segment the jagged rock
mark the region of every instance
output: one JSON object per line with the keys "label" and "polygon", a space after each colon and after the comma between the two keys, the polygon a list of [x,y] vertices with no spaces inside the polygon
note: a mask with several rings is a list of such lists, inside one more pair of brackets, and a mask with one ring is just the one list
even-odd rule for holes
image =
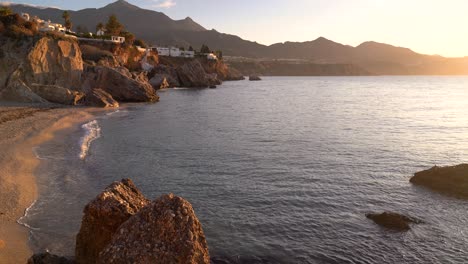
{"label": "jagged rock", "polygon": [[37,42],[27,56],[24,66],[24,76],[23,78],[27,84],[56,85],[73,90],[79,90],[81,86],[81,76],[83,72],[83,63],[81,51],[76,41],[72,40],[57,40],[47,37],[43,37]]}
{"label": "jagged rock", "polygon": [[85,96],[85,104],[89,106],[106,107],[119,107],[119,104],[110,94],[103,90],[99,88],[95,88]]}
{"label": "jagged rock", "polygon": [[125,179],[120,182],[115,182],[108,187],[85,207],[81,227],[76,239],[76,247],[75,252],[76,262],[85,264],[95,263],[101,250],[107,246],[110,241],[112,236],[123,222],[127,221],[132,216],[149,203],[149,202],[134,185],[130,179]]}
{"label": "jagged rock", "polygon": [[0,99],[10,101],[28,103],[47,103],[47,101],[33,92],[29,86],[25,84],[23,80],[21,80],[21,70],[19,69],[11,74],[6,86],[0,93]]}
{"label": "jagged rock", "polygon": [[261,81],[262,80],[259,76],[255,75],[251,75],[250,77],[249,75],[249,80],[252,81]]}
{"label": "jagged rock", "polygon": [[84,96],[84,93],[70,90],[56,85],[46,85],[32,84],[30,87],[33,92],[46,100],[50,102],[67,105],[77,105]]}
{"label": "jagged rock", "polygon": [[147,82],[138,81],[133,79],[114,69],[103,66],[86,66],[85,71],[85,78],[83,82],[83,89],[90,92],[92,88],[99,87],[111,95],[115,99],[120,102],[150,102],[157,101],[159,98],[152,86]]}
{"label": "jagged rock", "polygon": [[198,60],[193,60],[180,66],[176,70],[182,87],[198,87],[202,88],[211,86],[212,85],[218,85],[222,83],[216,76],[216,74],[207,74],[201,64]]}
{"label": "jagged rock", "polygon": [[413,177],[410,180],[410,182],[416,185],[420,185],[430,189],[447,195],[454,196],[459,198],[468,199],[468,164],[459,164],[461,165],[442,167],[435,166],[427,170],[422,171],[415,173]]}
{"label": "jagged rock", "polygon": [[101,252],[98,263],[171,263],[175,264],[180,263],[191,263],[195,264],[210,263],[209,253],[205,237],[200,223],[196,216],[190,203],[182,198],[170,194],[162,196],[144,208],[137,214],[121,225],[106,248]]}
{"label": "jagged rock", "polygon": [[[153,68],[153,70],[149,76],[151,77],[150,82],[152,81],[157,82],[157,80],[161,80],[164,78],[166,79],[169,85],[168,88],[179,87],[180,83],[178,77],[176,69],[162,64],[159,64]],[[154,86],[152,82],[153,87],[155,87],[155,84]],[[158,86],[157,84],[156,87]]]}
{"label": "jagged rock", "polygon": [[72,264],[76,263],[72,260],[67,258],[54,255],[51,254],[47,252],[48,253],[42,253],[33,255],[30,259],[29,257],[27,264]]}
{"label": "jagged rock", "polygon": [[414,223],[418,224],[423,222],[422,221],[417,219],[396,213],[392,212],[385,212],[383,213],[378,214],[376,213],[372,213],[366,214],[366,217],[372,220],[377,224],[386,228],[392,229],[398,231],[408,231],[410,228],[410,223]]}
{"label": "jagged rock", "polygon": [[170,88],[171,87],[166,77],[163,76],[165,75],[159,74],[155,74],[149,81],[149,82],[153,87],[153,88],[157,90],[162,89]]}

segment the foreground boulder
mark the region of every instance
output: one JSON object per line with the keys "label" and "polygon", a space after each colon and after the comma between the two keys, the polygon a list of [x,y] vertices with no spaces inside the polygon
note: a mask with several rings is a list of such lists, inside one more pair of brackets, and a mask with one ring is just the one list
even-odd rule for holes
{"label": "foreground boulder", "polygon": [[30,87],[33,92],[38,95],[42,98],[50,102],[67,105],[76,105],[84,98],[84,93],[70,90],[66,88],[55,85],[46,85],[32,84]]}
{"label": "foreground boulder", "polygon": [[255,75],[251,75],[250,77],[249,75],[249,80],[252,81],[261,81],[262,80],[259,76]]}
{"label": "foreground boulder", "polygon": [[47,252],[48,253],[42,253],[33,255],[28,261],[27,264],[72,264],[76,263],[74,261],[67,258],[54,255],[51,254]]}
{"label": "foreground boulder", "polygon": [[210,259],[206,240],[200,223],[196,216],[190,203],[182,198],[169,194],[161,197],[150,204],[120,226],[109,245],[101,252],[98,263],[191,263],[195,264],[210,263]]}
{"label": "foreground boulder", "polygon": [[459,198],[468,199],[468,164],[461,164],[455,166],[441,167],[435,166],[427,170],[422,171],[415,173],[413,177],[410,180],[410,182],[416,185],[420,185],[430,189],[447,195],[454,196]]}
{"label": "foreground boulder", "polygon": [[97,88],[98,89],[94,89],[86,95],[85,101],[85,105],[89,106],[104,107],[106,108],[111,107],[119,107],[119,103],[108,93],[105,91],[101,89]]}
{"label": "foreground boulder", "polygon": [[126,75],[126,71],[118,70],[103,66],[94,66],[86,65],[85,77],[83,83],[83,89],[86,91],[90,91],[95,88],[99,87],[111,95],[115,99],[120,102],[151,102],[158,101],[159,98],[152,86],[146,81],[132,79],[130,76]]}
{"label": "foreground boulder", "polygon": [[406,231],[410,230],[410,224],[415,223],[417,224],[422,222],[420,220],[393,212],[385,212],[380,214],[376,213],[372,213],[366,214],[366,217],[372,220],[377,224],[386,228],[398,231]]}
{"label": "foreground boulder", "polygon": [[96,263],[99,254],[103,248],[107,246],[110,241],[112,236],[123,222],[128,220],[131,216],[135,215],[138,211],[149,203],[149,202],[134,185],[130,179],[125,179],[120,182],[115,182],[108,187],[99,195],[85,207],[81,228],[76,238],[76,244],[75,255],[77,263]]}

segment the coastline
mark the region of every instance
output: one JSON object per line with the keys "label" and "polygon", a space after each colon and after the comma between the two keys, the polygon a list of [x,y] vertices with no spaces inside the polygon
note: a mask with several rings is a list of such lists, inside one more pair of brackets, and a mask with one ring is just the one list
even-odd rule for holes
{"label": "coastline", "polygon": [[71,128],[93,118],[93,112],[102,111],[102,109],[86,108],[55,108],[51,106],[17,105],[0,105],[0,133],[2,137],[0,141],[0,182],[0,263],[18,263],[25,262],[33,253],[28,245],[29,233],[27,228],[17,222],[38,197],[38,190],[36,185],[34,172],[41,161],[35,156],[33,148],[54,138],[54,133],[58,131]]}

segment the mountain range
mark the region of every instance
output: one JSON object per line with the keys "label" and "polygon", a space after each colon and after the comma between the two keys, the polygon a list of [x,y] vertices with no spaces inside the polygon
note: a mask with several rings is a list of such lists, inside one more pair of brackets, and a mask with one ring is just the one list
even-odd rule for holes
{"label": "mountain range", "polygon": [[[75,28],[79,26],[93,32],[99,22],[105,23],[110,15],[115,14],[127,30],[149,43],[157,45],[192,46],[197,49],[206,43],[212,50],[222,50],[224,55],[266,60],[301,60],[317,64],[352,64],[362,68],[373,74],[400,75],[416,74],[425,75],[435,75],[468,74],[468,58],[446,58],[439,56],[426,55],[417,53],[409,49],[376,42],[365,42],[356,47],[337,43],[322,37],[306,42],[289,42],[273,44],[269,46],[246,40],[234,35],[222,33],[215,30],[208,30],[188,17],[182,20],[174,20],[163,13],[151,10],[142,9],[123,0],[119,0],[101,8],[90,8],[77,11],[69,11]],[[62,21],[63,10],[53,8],[16,4],[12,4],[11,8],[16,12],[23,12],[56,22]]]}

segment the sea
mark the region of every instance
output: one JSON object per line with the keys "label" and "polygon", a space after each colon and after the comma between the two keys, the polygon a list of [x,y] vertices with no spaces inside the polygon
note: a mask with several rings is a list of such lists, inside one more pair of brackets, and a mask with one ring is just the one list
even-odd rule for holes
{"label": "sea", "polygon": [[[55,139],[32,150],[41,161],[36,172],[40,195],[18,222],[30,228],[30,244],[36,252],[48,251],[60,255],[71,256],[74,252],[75,236],[79,230],[84,206],[112,182],[130,177],[148,198],[154,199],[163,194],[173,193],[190,201],[204,229],[213,263],[468,263],[468,201],[445,196],[411,184],[409,180],[414,173],[435,166],[454,165],[468,161],[468,77],[418,76],[378,76],[374,77],[265,77],[259,82],[240,81],[227,82],[215,89],[170,89],[159,92],[162,100],[154,104],[131,104],[97,115],[95,119],[71,129],[59,132]],[[403,233],[386,230],[365,217],[366,213],[392,211],[418,218],[424,222]]]}

